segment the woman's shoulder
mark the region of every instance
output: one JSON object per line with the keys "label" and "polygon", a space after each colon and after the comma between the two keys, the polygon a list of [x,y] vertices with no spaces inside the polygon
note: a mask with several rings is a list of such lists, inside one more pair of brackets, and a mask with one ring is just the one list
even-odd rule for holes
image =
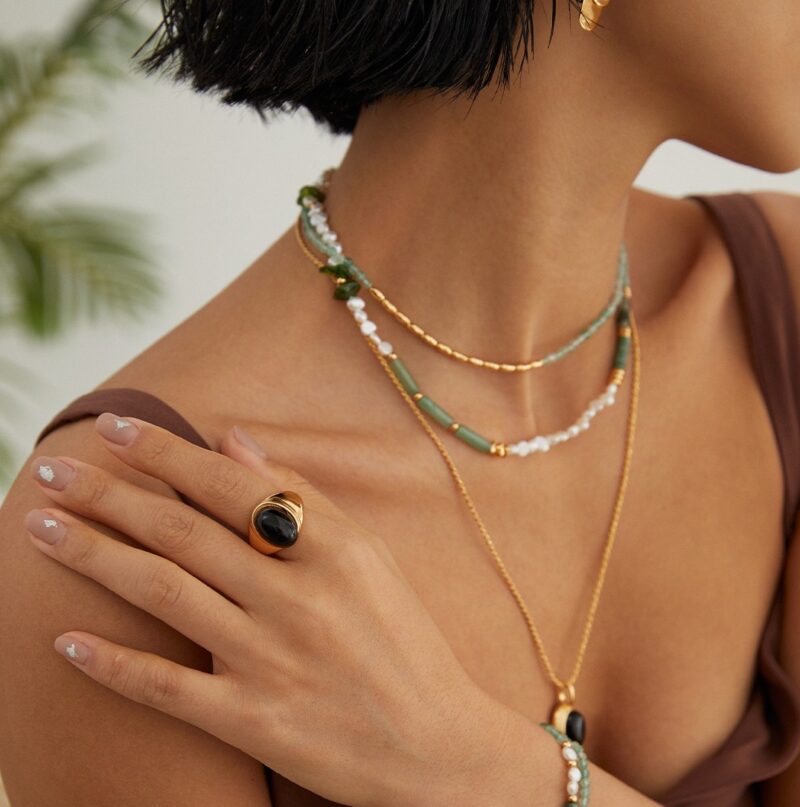
{"label": "woman's shoulder", "polygon": [[[170,408],[195,429],[210,446],[215,447],[225,431],[237,418],[248,420],[257,408],[268,421],[272,412],[280,419],[282,398],[274,393],[276,378],[289,393],[300,383],[291,369],[299,366],[297,340],[289,338],[292,322],[302,304],[295,278],[298,261],[287,248],[285,234],[211,299],[110,375],[89,394],[95,396],[110,394],[115,398],[168,417]],[[271,396],[264,394],[269,387],[274,390]]]}

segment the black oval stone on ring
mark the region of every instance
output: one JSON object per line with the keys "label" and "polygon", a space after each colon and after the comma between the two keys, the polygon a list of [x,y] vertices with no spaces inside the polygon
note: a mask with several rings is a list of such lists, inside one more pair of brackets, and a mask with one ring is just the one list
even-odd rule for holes
{"label": "black oval stone on ring", "polygon": [[275,508],[268,507],[259,511],[254,519],[254,524],[258,533],[268,542],[278,547],[285,548],[292,546],[297,539],[298,531],[295,521],[288,515]]}

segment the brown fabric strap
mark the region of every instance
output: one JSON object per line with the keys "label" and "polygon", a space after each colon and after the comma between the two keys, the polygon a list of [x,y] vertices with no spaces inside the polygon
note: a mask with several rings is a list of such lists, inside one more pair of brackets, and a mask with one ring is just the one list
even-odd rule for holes
{"label": "brown fabric strap", "polygon": [[183,416],[157,396],[138,389],[120,387],[99,389],[89,392],[77,398],[54,416],[41,431],[35,441],[35,446],[48,434],[60,426],[90,416],[96,416],[107,411],[122,416],[136,417],[163,427],[186,440],[204,448],[210,448],[207,442]]}
{"label": "brown fabric strap", "polygon": [[701,202],[713,217],[728,247],[736,273],[737,286],[743,307],[753,365],[777,438],[784,476],[784,497],[783,520],[787,541],[793,533],[800,497],[800,342],[794,298],[784,258],[770,225],[757,201],[751,195],[741,192],[687,196]]}
{"label": "brown fabric strap", "polygon": [[[93,390],[75,399],[52,418],[37,436],[34,445],[38,444],[46,435],[63,425],[91,416],[96,416],[107,411],[123,417],[127,416],[136,417],[164,428],[180,437],[205,449],[210,449],[209,445],[190,423],[174,409],[157,396],[139,389],[119,387]],[[179,498],[205,515],[214,518],[207,510],[180,491],[175,491]]]}

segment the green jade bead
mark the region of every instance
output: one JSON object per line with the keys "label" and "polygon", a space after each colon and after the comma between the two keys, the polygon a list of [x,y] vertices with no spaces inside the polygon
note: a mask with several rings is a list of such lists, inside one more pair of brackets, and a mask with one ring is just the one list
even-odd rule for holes
{"label": "green jade bead", "polygon": [[630,337],[625,336],[621,336],[618,341],[617,348],[613,365],[615,369],[624,369],[627,363],[630,344]]}
{"label": "green jade bead", "polygon": [[309,240],[321,251],[330,256],[341,260],[343,257],[332,248],[317,235],[315,228],[311,225],[307,209],[303,208],[300,214],[304,233]]}
{"label": "green jade bead", "polygon": [[451,415],[434,401],[426,395],[423,395],[417,402],[418,407],[424,411],[445,428],[448,428],[455,422]]}
{"label": "green jade bead", "polygon": [[315,185],[305,185],[300,188],[296,202],[302,206],[304,197],[312,197],[322,203],[325,199],[325,194],[323,190]]}
{"label": "green jade bead", "polygon": [[454,435],[473,448],[483,453],[491,453],[492,442],[472,430],[468,427],[461,425]]}
{"label": "green jade bead", "polygon": [[349,280],[336,286],[333,293],[333,298],[341,300],[346,300],[358,294],[361,287],[359,283],[353,280]]}
{"label": "green jade bead", "polygon": [[[305,235],[313,244],[316,248],[330,257],[334,258],[337,262],[334,266],[341,267],[340,271],[345,270],[349,277],[367,288],[371,288],[372,284],[366,274],[356,266],[352,260],[338,252],[319,237],[309,219],[309,215],[307,209],[302,209],[300,214]],[[328,271],[329,267],[321,267],[320,271]]]}
{"label": "green jade bead", "polygon": [[412,397],[420,391],[419,387],[413,377],[404,364],[398,357],[394,359],[389,359],[388,363],[394,374],[407,393]]}
{"label": "green jade bead", "polygon": [[[390,368],[405,391],[412,397],[420,393],[420,389],[415,379],[399,357],[387,360]],[[424,395],[419,399],[415,401],[416,405],[437,422],[448,429],[455,422],[451,415],[428,396]],[[482,453],[490,453],[492,442],[466,426],[460,425],[454,435],[464,442]]]}

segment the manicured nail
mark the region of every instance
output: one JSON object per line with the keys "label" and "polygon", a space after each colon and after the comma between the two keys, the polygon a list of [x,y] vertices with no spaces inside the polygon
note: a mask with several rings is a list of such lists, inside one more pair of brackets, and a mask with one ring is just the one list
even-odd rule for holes
{"label": "manicured nail", "polygon": [[261,458],[266,458],[267,454],[264,448],[247,432],[241,427],[234,425],[233,430],[234,435],[238,442]]}
{"label": "manicured nail", "polygon": [[96,430],[102,437],[113,443],[120,445],[128,445],[134,440],[140,429],[133,422],[119,417],[111,413],[106,412],[99,415],[96,421]]}
{"label": "manicured nail", "polygon": [[89,656],[89,648],[83,643],[76,640],[68,635],[63,635],[56,638],[54,645],[55,650],[70,660],[83,664]]}
{"label": "manicured nail", "polygon": [[62,490],[66,485],[75,475],[75,468],[60,460],[43,456],[34,459],[30,467],[32,476],[39,482],[55,490]]}
{"label": "manicured nail", "polygon": [[66,526],[60,521],[54,518],[52,514],[45,510],[39,509],[29,510],[24,519],[24,526],[28,530],[35,536],[41,540],[49,544],[55,544],[63,537],[66,531]]}

